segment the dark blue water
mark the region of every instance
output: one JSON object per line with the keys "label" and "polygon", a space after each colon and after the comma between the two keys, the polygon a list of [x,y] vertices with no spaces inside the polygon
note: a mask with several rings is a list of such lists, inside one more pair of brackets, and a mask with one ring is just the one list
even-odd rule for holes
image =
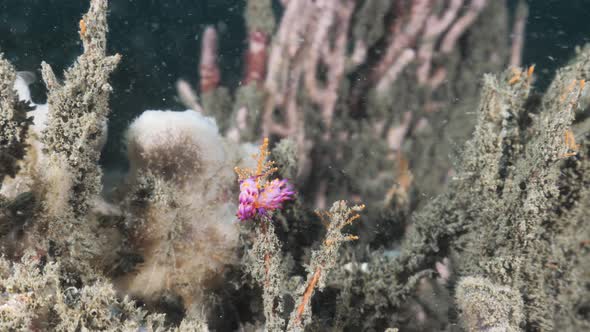
{"label": "dark blue water", "polygon": [[[220,38],[220,60],[224,86],[235,87],[239,83],[245,35],[243,14],[244,0],[169,0],[165,1],[145,0],[111,0],[110,5],[110,29],[109,44],[110,52],[123,54],[123,61],[112,77],[114,92],[111,103],[113,110],[110,120],[109,142],[103,155],[103,164],[108,167],[120,166],[123,159],[120,142],[123,130],[132,119],[146,109],[182,109],[175,96],[174,84],[178,78],[183,78],[194,84],[198,83],[198,57],[201,33],[206,25],[216,25]],[[68,67],[80,53],[81,49],[77,31],[79,19],[88,6],[87,1],[62,0],[0,0],[0,51],[20,70],[35,71],[40,78],[39,68],[42,59],[51,64],[58,73]],[[555,69],[572,57],[575,47],[587,43],[590,39],[590,0],[530,0],[523,64],[536,64],[538,77],[537,86],[541,88],[549,81]],[[44,85],[39,80],[33,87],[33,94],[36,102],[44,101]],[[517,1],[508,1],[513,8]]]}

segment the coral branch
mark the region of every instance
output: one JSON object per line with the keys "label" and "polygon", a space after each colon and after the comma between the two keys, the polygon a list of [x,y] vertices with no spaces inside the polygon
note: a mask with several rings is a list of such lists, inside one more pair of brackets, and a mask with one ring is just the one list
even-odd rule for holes
{"label": "coral branch", "polygon": [[526,21],[528,17],[528,7],[524,1],[520,1],[517,8],[516,15],[512,32],[512,41],[510,61],[510,65],[514,67],[521,67],[522,55],[524,45],[525,33]]}
{"label": "coral branch", "polygon": [[[428,17],[430,6],[430,0],[417,0],[412,2],[409,18],[401,17],[394,21],[390,29],[391,33],[389,43],[382,58],[379,63],[374,69],[371,75],[371,81],[377,82],[381,80],[392,66],[400,67],[402,65],[396,63],[400,61],[400,55],[405,49],[413,46]],[[408,19],[407,23],[404,24],[404,19]]]}
{"label": "coral branch", "polygon": [[196,111],[203,114],[203,107],[199,104],[197,95],[188,82],[181,79],[176,82],[176,89],[179,97],[182,103],[188,108]]}
{"label": "coral branch", "polygon": [[281,258],[280,253],[282,249],[279,241],[275,233],[274,227],[271,220],[267,218],[261,218],[260,224],[253,247],[249,254],[256,262],[255,267],[259,265],[262,269],[253,268],[252,273],[256,280],[261,284],[263,291],[263,299],[265,316],[267,320],[266,325],[266,331],[282,330],[284,326],[285,322],[281,316],[283,309],[281,298],[281,286],[285,281],[285,276],[281,268]]}
{"label": "coral branch", "polygon": [[287,330],[290,331],[300,331],[309,323],[311,315],[310,302],[316,288],[320,290],[324,287],[327,273],[335,267],[337,255],[342,243],[358,239],[357,236],[349,235],[343,233],[343,228],[361,217],[356,212],[363,210],[364,206],[358,206],[348,207],[347,203],[343,201],[337,201],[332,206],[329,211],[317,212],[318,216],[327,227],[327,232],[326,237],[320,249],[313,252],[308,270],[308,278],[305,286],[299,290],[300,294],[296,307],[291,314]]}
{"label": "coral branch", "polygon": [[248,41],[248,50],[246,54],[245,84],[248,84],[252,82],[259,82],[264,79],[266,71],[268,35],[260,31],[254,31],[249,34]]}
{"label": "coral branch", "polygon": [[[406,66],[412,62],[416,57],[415,51],[411,49],[405,49],[399,56],[393,64],[383,75],[379,81],[376,86],[376,90],[380,93],[386,93],[390,87],[392,83],[396,81],[398,77]],[[428,64],[424,64],[421,68],[422,72],[430,69],[430,61]],[[419,76],[419,81],[424,82],[426,81],[426,74],[423,75],[425,77]]]}
{"label": "coral branch", "polygon": [[[448,28],[455,19],[460,9],[464,2],[464,0],[451,0],[449,7],[444,10],[440,18],[437,13],[432,13],[428,18],[425,25],[421,43],[420,44],[417,54],[420,64],[417,70],[417,75],[418,83],[425,85],[430,81],[430,73],[435,49],[435,45],[439,38]],[[432,89],[437,87],[431,84]]]}
{"label": "coral branch", "polygon": [[90,264],[90,260],[101,255],[101,241],[96,238],[101,235],[93,229],[96,225],[90,222],[88,213],[92,204],[101,193],[101,170],[98,164],[101,150],[106,140],[107,117],[110,112],[109,97],[112,89],[108,81],[111,73],[117,66],[121,58],[118,54],[111,56],[106,55],[107,31],[107,0],[92,0],[88,12],[83,16],[80,34],[85,51],[78,58],[74,65],[65,72],[65,82],[59,83],[51,67],[46,63],[42,63],[42,72],[48,91],[47,98],[49,113],[41,139],[44,145],[44,151],[48,156],[42,179],[46,200],[45,209],[47,228],[39,245],[52,241],[62,252],[62,266],[73,271],[78,271],[83,278],[90,278],[100,267],[95,264]]}
{"label": "coral branch", "polygon": [[17,77],[14,69],[10,63],[3,58],[3,54],[0,52],[0,187],[5,176],[9,176],[14,177],[18,171],[18,167],[17,162],[24,157],[26,149],[26,145],[25,141],[28,128],[31,123],[31,119],[27,117],[26,112],[31,109],[27,102],[20,101],[16,92],[13,87]]}
{"label": "coral branch", "polygon": [[199,68],[200,78],[200,90],[202,94],[213,90],[218,87],[220,80],[220,71],[217,62],[218,51],[217,48],[217,33],[213,27],[207,27],[202,38],[201,56]]}
{"label": "coral branch", "polygon": [[[98,194],[100,190],[99,186],[100,178],[97,162],[106,132],[106,122],[109,111],[108,102],[111,88],[108,82],[108,77],[115,68],[120,60],[120,55],[106,56],[106,42],[107,24],[106,20],[107,0],[93,0],[88,13],[84,15],[85,31],[81,36],[84,47],[84,52],[79,58],[75,65],[69,69],[66,74],[67,79],[63,84],[59,83],[50,66],[46,62],[42,64],[43,77],[49,90],[48,101],[50,112],[46,130],[43,135],[43,139],[50,154],[54,155],[74,169],[80,165],[84,165],[84,175],[80,174],[75,176],[78,193],[72,197],[72,202],[77,213],[84,214],[87,210],[91,196]],[[61,121],[64,117],[71,121]],[[86,177],[86,181],[81,181],[81,177]],[[96,181],[88,180],[94,176]]]}
{"label": "coral branch", "polygon": [[315,271],[302,296],[301,301],[296,310],[295,323],[299,324],[305,310],[306,306],[310,301],[318,281],[319,281],[321,274],[322,269],[319,266]]}
{"label": "coral branch", "polygon": [[448,53],[452,51],[455,47],[457,41],[463,34],[474,22],[487,4],[487,0],[472,0],[469,8],[466,13],[455,22],[441,42],[441,51],[444,53]]}

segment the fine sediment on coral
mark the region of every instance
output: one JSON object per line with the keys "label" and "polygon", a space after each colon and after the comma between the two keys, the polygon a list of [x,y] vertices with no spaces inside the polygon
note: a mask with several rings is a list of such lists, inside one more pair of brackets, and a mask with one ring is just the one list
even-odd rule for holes
{"label": "fine sediment on coral", "polygon": [[[470,288],[510,289],[505,305],[515,308],[522,307],[523,318],[517,322],[504,322],[504,328],[549,331],[561,326],[587,326],[588,322],[581,313],[588,294],[583,288],[583,271],[587,271],[585,242],[578,236],[587,236],[589,230],[576,217],[587,205],[587,166],[589,162],[586,146],[587,133],[580,135],[583,143],[577,144],[570,138],[576,125],[574,121],[578,109],[587,107],[587,103],[581,98],[590,69],[590,48],[580,50],[575,60],[558,72],[553,83],[542,98],[530,95],[532,69],[513,69],[498,77],[487,75],[484,80],[475,132],[464,148],[461,165],[446,191],[413,216],[413,223],[402,244],[399,258],[370,261],[376,265],[369,275],[362,278],[366,284],[362,292],[380,292],[386,295],[381,300],[391,304],[374,312],[375,318],[392,320],[393,325],[399,318],[382,316],[386,312],[402,305],[401,301],[418,288],[418,280],[433,274],[435,263],[449,256],[455,280],[480,280],[480,286],[460,286],[455,295],[459,306],[467,311],[465,326],[472,330],[479,313],[469,311],[475,309],[465,307],[472,300]],[[576,301],[564,300],[573,296],[571,289],[577,289]],[[383,281],[371,283],[369,276]],[[379,308],[373,301],[368,308]],[[472,277],[485,279],[464,279]]]}
{"label": "fine sediment on coral", "polygon": [[458,307],[461,312],[461,319],[464,324],[467,331],[505,331],[509,332],[516,331],[521,331],[520,326],[523,320],[524,316],[522,312],[522,299],[519,293],[507,287],[497,286],[485,279],[476,277],[465,277],[459,281],[456,291],[457,303]]}
{"label": "fine sediment on coral", "polygon": [[108,101],[111,89],[107,79],[120,60],[120,55],[106,56],[107,26],[107,1],[92,1],[88,12],[80,22],[80,35],[84,50],[73,66],[66,71],[64,81],[60,82],[48,64],[42,63],[43,78],[48,90],[47,104],[49,109],[46,126],[41,135],[40,139],[43,144],[46,162],[39,175],[43,193],[43,205],[39,207],[40,220],[35,225],[36,237],[31,239],[39,250],[48,252],[55,251],[62,264],[62,268],[70,270],[83,279],[94,279],[108,261],[101,261],[110,241],[108,233],[100,232],[98,222],[89,212],[94,200],[100,195],[102,173],[98,164],[101,149],[105,139],[107,117],[110,112]]}
{"label": "fine sediment on coral", "polygon": [[[503,1],[408,1],[404,2],[331,0],[283,1],[280,21],[272,1],[249,0],[245,5],[247,36],[243,82],[237,89],[226,88],[217,59],[218,34],[213,26],[205,29],[200,67],[200,97],[186,82],[178,84],[182,98],[192,108],[185,111],[146,111],[130,124],[123,141],[130,167],[106,188],[99,160],[111,111],[109,77],[121,58],[106,55],[107,0],[90,0],[90,9],[78,25],[84,51],[60,81],[45,62],[41,68],[49,96],[46,106],[32,103],[27,80],[0,55],[0,247],[0,330],[206,331],[211,330],[270,331],[579,331],[590,329],[589,257],[590,165],[590,116],[586,82],[590,73],[590,47],[578,49],[576,57],[558,72],[546,92],[536,92],[534,67],[512,67],[498,74],[508,63],[508,8]],[[263,135],[258,157],[252,156]]]}
{"label": "fine sediment on coral", "polygon": [[14,83],[17,79],[17,75],[12,65],[4,58],[2,53],[0,53],[0,146],[0,179],[3,179],[7,176],[14,177],[19,170],[18,162],[23,159],[26,152],[26,145],[27,129],[31,122],[26,112],[30,110],[28,103],[21,101],[13,87]]}

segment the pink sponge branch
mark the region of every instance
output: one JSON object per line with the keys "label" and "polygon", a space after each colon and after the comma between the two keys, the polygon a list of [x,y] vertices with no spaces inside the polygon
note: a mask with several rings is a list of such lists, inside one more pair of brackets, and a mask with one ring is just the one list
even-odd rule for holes
{"label": "pink sponge branch", "polygon": [[455,47],[457,41],[464,33],[475,21],[479,15],[483,10],[487,4],[487,0],[473,0],[469,8],[466,13],[455,22],[447,33],[442,41],[441,46],[441,51],[444,53],[448,53],[452,51]]}
{"label": "pink sponge branch", "polygon": [[245,82],[247,84],[253,82],[260,82],[264,79],[266,72],[268,37],[263,31],[254,31],[249,33],[248,42],[248,50],[246,54],[246,59]]}
{"label": "pink sponge branch", "polygon": [[220,71],[217,62],[218,51],[217,48],[217,33],[213,27],[207,27],[204,33],[202,43],[200,64],[199,68],[200,72],[200,87],[201,93],[204,93],[213,90],[218,87],[220,80]]}

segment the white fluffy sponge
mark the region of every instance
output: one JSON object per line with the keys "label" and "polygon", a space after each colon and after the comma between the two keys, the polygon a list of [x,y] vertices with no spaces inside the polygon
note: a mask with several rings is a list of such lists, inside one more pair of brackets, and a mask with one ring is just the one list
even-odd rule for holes
{"label": "white fluffy sponge", "polygon": [[190,182],[197,176],[201,178],[211,178],[224,162],[226,158],[224,153],[222,137],[218,134],[218,127],[213,119],[191,110],[182,112],[164,111],[146,111],[132,123],[128,130],[126,138],[131,174],[135,173],[140,170],[149,170],[156,175],[179,184]]}
{"label": "white fluffy sponge", "polygon": [[165,290],[180,295],[186,308],[203,303],[202,291],[219,286],[225,267],[238,262],[239,228],[236,216],[238,196],[238,187],[234,167],[256,162],[250,157],[253,147],[248,145],[238,145],[226,140],[219,133],[214,120],[190,109],[184,112],[158,111],[146,111],[131,124],[126,136],[130,168],[128,183],[133,188],[147,178],[154,183],[148,204],[132,207],[128,225],[133,230],[129,243],[143,258],[143,262],[135,270],[116,281],[122,291],[150,302],[156,302]]}

